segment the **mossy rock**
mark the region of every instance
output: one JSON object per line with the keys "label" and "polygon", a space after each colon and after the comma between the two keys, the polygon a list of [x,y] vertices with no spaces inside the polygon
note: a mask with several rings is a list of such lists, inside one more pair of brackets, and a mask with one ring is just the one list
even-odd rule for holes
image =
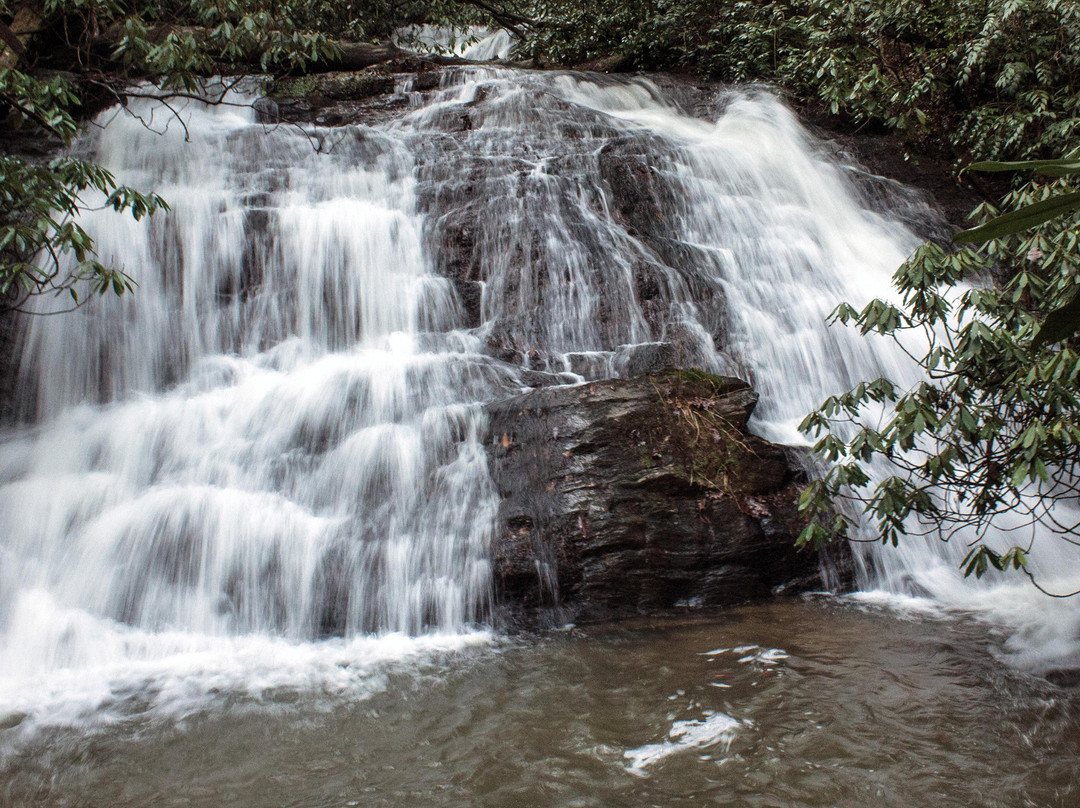
{"label": "mossy rock", "polygon": [[271,97],[287,99],[304,98],[315,94],[318,87],[318,77],[313,74],[293,77],[285,77],[277,79],[271,84],[268,93]]}
{"label": "mossy rock", "polygon": [[275,80],[270,90],[270,96],[285,99],[296,99],[300,98],[318,100],[347,101],[360,101],[379,95],[392,93],[395,85],[394,77],[379,70],[364,70],[353,72],[343,72],[287,77]]}
{"label": "mossy rock", "polygon": [[746,420],[758,397],[742,380],[719,376],[697,368],[671,370],[651,377],[661,406],[640,412],[632,421],[634,433],[640,437],[638,456],[646,460],[641,465],[647,470],[663,465],[682,477],[687,483],[707,489],[729,493],[739,492],[755,476],[747,471],[756,464],[756,440],[744,432]]}
{"label": "mossy rock", "polygon": [[507,619],[527,622],[530,608],[541,621],[550,606],[555,623],[654,613],[683,604],[721,606],[766,597],[780,586],[787,591],[821,587],[817,558],[795,552],[794,541],[801,526],[796,507],[802,480],[784,448],[766,442],[745,428],[758,396],[744,381],[690,369],[533,390],[488,406],[490,464],[500,500],[500,530],[492,548],[496,595],[512,612]]}
{"label": "mossy rock", "polygon": [[724,395],[738,387],[746,387],[745,383],[734,379],[707,372],[699,368],[688,368],[684,369],[673,369],[669,371],[671,376],[689,385],[701,385],[708,389],[712,395],[717,396]]}

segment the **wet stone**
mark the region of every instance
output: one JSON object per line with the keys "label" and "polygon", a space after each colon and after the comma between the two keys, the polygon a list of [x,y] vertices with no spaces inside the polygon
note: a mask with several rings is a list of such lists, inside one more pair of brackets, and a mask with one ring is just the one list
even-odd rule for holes
{"label": "wet stone", "polygon": [[0,731],[17,728],[27,718],[27,714],[22,712],[16,712],[4,716],[0,716]]}
{"label": "wet stone", "polygon": [[1051,670],[1045,674],[1045,678],[1054,685],[1065,688],[1080,688],[1080,668],[1062,668]]}
{"label": "wet stone", "polygon": [[793,549],[800,526],[796,503],[803,479],[785,449],[748,433],[746,425],[758,397],[744,381],[693,370],[668,370],[647,375],[537,390],[489,406],[491,470],[500,495],[500,529],[494,548],[495,585],[505,619],[512,623],[602,619],[654,613],[679,608],[724,606],[769,597],[776,590],[795,592],[820,586],[818,557]]}

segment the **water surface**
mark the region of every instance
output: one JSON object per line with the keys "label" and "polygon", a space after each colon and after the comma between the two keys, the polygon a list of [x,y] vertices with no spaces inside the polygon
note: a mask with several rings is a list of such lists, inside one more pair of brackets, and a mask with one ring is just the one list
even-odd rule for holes
{"label": "water surface", "polygon": [[110,726],[56,727],[5,760],[0,778],[0,804],[15,806],[236,806],[647,806],[720,805],[757,806],[1074,806],[1079,798],[1080,693],[1015,671],[992,656],[997,640],[985,625],[966,618],[898,617],[828,600],[774,602],[696,618],[582,627],[450,652],[417,666],[391,665],[382,670],[382,689],[361,698],[293,688],[269,689],[260,696],[221,693],[214,702],[181,717],[133,711]]}

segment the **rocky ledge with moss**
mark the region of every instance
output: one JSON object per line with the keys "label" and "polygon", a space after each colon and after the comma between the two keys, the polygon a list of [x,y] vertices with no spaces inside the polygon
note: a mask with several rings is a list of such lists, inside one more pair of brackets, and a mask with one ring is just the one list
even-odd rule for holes
{"label": "rocky ledge with moss", "polygon": [[803,479],[789,450],[750,434],[746,425],[759,396],[743,381],[692,370],[666,370],[658,373],[570,386],[537,389],[490,406],[490,462],[500,497],[500,531],[494,547],[496,594],[503,614],[514,625],[602,619],[697,607],[724,606],[823,586],[820,558],[793,548],[800,526],[796,503]]}

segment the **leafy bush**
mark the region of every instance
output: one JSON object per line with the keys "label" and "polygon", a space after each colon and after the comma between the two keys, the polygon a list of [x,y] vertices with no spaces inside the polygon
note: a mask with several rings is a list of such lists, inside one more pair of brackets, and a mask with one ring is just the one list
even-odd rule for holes
{"label": "leafy bush", "polygon": [[680,68],[729,81],[764,80],[774,82],[803,103],[816,104],[855,123],[874,123],[901,132],[913,141],[947,146],[958,158],[974,154],[990,160],[1063,154],[1075,140],[1080,112],[1080,4],[1073,0],[989,0],[964,4],[941,0],[739,0],[719,3],[706,0],[667,0],[628,2],[604,0],[586,5],[558,0],[529,4],[539,22],[525,49],[538,58],[571,64],[614,53],[624,53],[640,69]]}
{"label": "leafy bush", "polygon": [[[957,235],[959,242],[988,242],[980,249],[968,247],[949,253],[937,244],[925,244],[897,271],[894,281],[903,305],[874,300],[858,312],[845,302],[833,312],[836,322],[895,337],[910,329],[924,332],[928,353],[917,357],[928,378],[910,391],[898,391],[888,379],[878,379],[826,400],[819,410],[807,416],[800,428],[818,437],[814,450],[832,464],[828,473],[805,489],[800,506],[814,518],[800,536],[801,544],[818,544],[836,537],[851,538],[856,517],[847,504],[858,504],[873,522],[872,539],[896,545],[902,535],[925,527],[947,540],[959,533],[971,549],[963,563],[965,574],[980,576],[991,567],[1025,569],[1037,532],[1056,532],[1069,542],[1080,527],[1054,506],[1060,503],[1080,504],[1080,315],[1080,242],[1076,228],[1080,197],[1069,177],[1080,172],[1076,158],[1027,164],[979,165],[986,170],[1027,167],[1059,178],[1049,182],[1028,184],[1005,198],[1011,212],[1000,216],[987,205],[975,212],[985,223]],[[1006,270],[1004,283],[965,289],[963,285],[982,272]],[[1027,541],[1005,550],[993,546],[995,534],[1026,535]],[[874,475],[883,460],[891,471],[884,477]]]}

